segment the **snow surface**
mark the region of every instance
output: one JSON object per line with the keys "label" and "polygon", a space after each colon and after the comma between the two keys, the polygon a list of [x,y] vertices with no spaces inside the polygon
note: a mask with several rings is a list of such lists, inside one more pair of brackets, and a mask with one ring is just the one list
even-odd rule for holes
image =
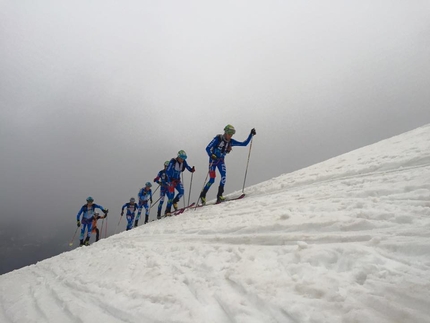
{"label": "snow surface", "polygon": [[430,322],[430,125],[409,132],[290,174],[286,174],[246,189],[246,199],[187,211],[180,216],[164,219],[102,240],[88,247],[80,248],[0,276],[0,322],[206,322],[328,322],[332,323],[373,322],[383,323]]}

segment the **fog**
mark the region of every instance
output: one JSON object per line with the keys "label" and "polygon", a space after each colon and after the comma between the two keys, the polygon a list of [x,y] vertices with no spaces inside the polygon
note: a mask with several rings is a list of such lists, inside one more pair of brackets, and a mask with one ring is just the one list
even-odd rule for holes
{"label": "fog", "polygon": [[[109,235],[125,228],[125,221],[118,227],[120,207],[148,181],[152,181],[165,162],[182,149],[187,152],[189,164],[197,169],[193,176],[191,200],[196,200],[207,176],[208,162],[205,147],[228,123],[236,127],[235,140],[245,140],[252,127],[258,130],[251,147],[236,147],[226,159],[227,173],[226,194],[242,189],[249,153],[250,157],[245,186],[255,184],[412,129],[430,122],[430,44],[429,1],[423,1],[324,1],[216,1],[94,1],[89,2],[59,1],[3,1],[0,5],[0,186],[0,274],[70,248],[68,244],[75,230],[76,214],[90,194],[96,202],[109,209]],[[188,201],[191,173],[184,172],[185,200]],[[207,195],[214,199],[220,177],[218,173],[216,182]],[[28,244],[37,246],[30,256],[21,249]],[[155,206],[150,217],[155,218]]]}

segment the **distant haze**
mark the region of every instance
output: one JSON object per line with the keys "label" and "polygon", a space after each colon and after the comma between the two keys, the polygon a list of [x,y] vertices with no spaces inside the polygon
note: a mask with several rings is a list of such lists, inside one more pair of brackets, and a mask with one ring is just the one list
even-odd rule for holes
{"label": "distant haze", "polygon": [[[206,178],[208,163],[205,147],[228,123],[236,126],[236,140],[245,140],[252,127],[258,130],[253,141],[246,185],[255,184],[412,129],[430,122],[430,26],[428,1],[305,1],[126,1],[108,2],[99,0],[85,2],[49,1],[3,1],[0,5],[0,241],[0,274],[69,248],[68,243],[75,231],[76,213],[90,194],[98,204],[110,209],[108,234],[125,229],[125,221],[118,227],[120,207],[148,181],[152,181],[166,160],[176,156],[177,150],[184,149],[188,154],[188,162],[197,169],[193,177],[191,200],[196,200]],[[242,189],[250,146],[235,148],[227,158],[226,194]],[[184,172],[185,195],[181,203],[188,201],[191,174]],[[214,199],[219,179],[220,174],[207,197]],[[37,245],[29,257],[24,245]]]}

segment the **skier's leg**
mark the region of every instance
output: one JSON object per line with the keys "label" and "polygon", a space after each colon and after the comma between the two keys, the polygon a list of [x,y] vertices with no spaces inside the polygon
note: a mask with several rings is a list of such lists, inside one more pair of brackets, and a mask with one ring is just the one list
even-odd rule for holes
{"label": "skier's leg", "polygon": [[226,180],[226,167],[224,161],[220,163],[217,166],[221,176],[221,179],[220,184],[218,190],[217,197],[217,201],[218,203],[224,200],[223,193]]}
{"label": "skier's leg", "polygon": [[218,163],[214,162],[210,165],[209,172],[209,180],[206,184],[204,188],[204,189],[206,192],[210,189],[211,185],[215,182],[216,174],[216,168],[217,164]]}
{"label": "skier's leg", "polygon": [[184,188],[182,182],[178,182],[175,187],[178,192],[178,193],[174,199],[173,201],[173,205],[176,211],[178,208],[178,203],[181,197],[183,196],[184,192]]}
{"label": "skier's leg", "polygon": [[161,217],[162,205],[163,207],[164,199],[166,194],[166,190],[163,186],[160,190],[160,199],[157,212],[157,219],[160,219]]}
{"label": "skier's leg", "polygon": [[165,211],[165,215],[171,213],[171,208],[173,201],[174,193],[174,189],[173,185],[169,185],[167,193],[167,198],[168,198],[166,207]]}
{"label": "skier's leg", "polygon": [[89,245],[89,241],[91,236],[92,226],[92,220],[89,224],[85,224],[87,225],[87,236],[84,243],[85,245]]}
{"label": "skier's leg", "polygon": [[143,205],[143,201],[141,200],[139,200],[138,208],[138,212],[136,218],[136,220],[139,220],[140,218],[140,216],[142,212]]}
{"label": "skier's leg", "polygon": [[147,204],[146,202],[144,206],[145,208],[145,219],[144,224],[147,224],[149,219],[149,214],[150,210],[148,202]]}
{"label": "skier's leg", "polygon": [[126,231],[130,230],[132,227],[132,221],[131,217],[127,216],[127,222]]}
{"label": "skier's leg", "polygon": [[84,239],[85,228],[84,224],[81,224],[81,228],[80,239],[80,245],[83,245],[84,243],[83,239]]}

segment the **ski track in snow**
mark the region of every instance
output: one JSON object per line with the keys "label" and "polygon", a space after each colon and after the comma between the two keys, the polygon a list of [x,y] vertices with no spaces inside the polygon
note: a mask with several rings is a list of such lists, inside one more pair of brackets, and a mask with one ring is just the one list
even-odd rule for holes
{"label": "ski track in snow", "polygon": [[90,246],[77,249],[10,273],[0,276],[0,322],[219,322],[252,323],[256,322],[405,323],[430,322],[430,126],[426,126],[293,173],[284,175],[246,189],[245,199],[195,209],[118,234]]}

